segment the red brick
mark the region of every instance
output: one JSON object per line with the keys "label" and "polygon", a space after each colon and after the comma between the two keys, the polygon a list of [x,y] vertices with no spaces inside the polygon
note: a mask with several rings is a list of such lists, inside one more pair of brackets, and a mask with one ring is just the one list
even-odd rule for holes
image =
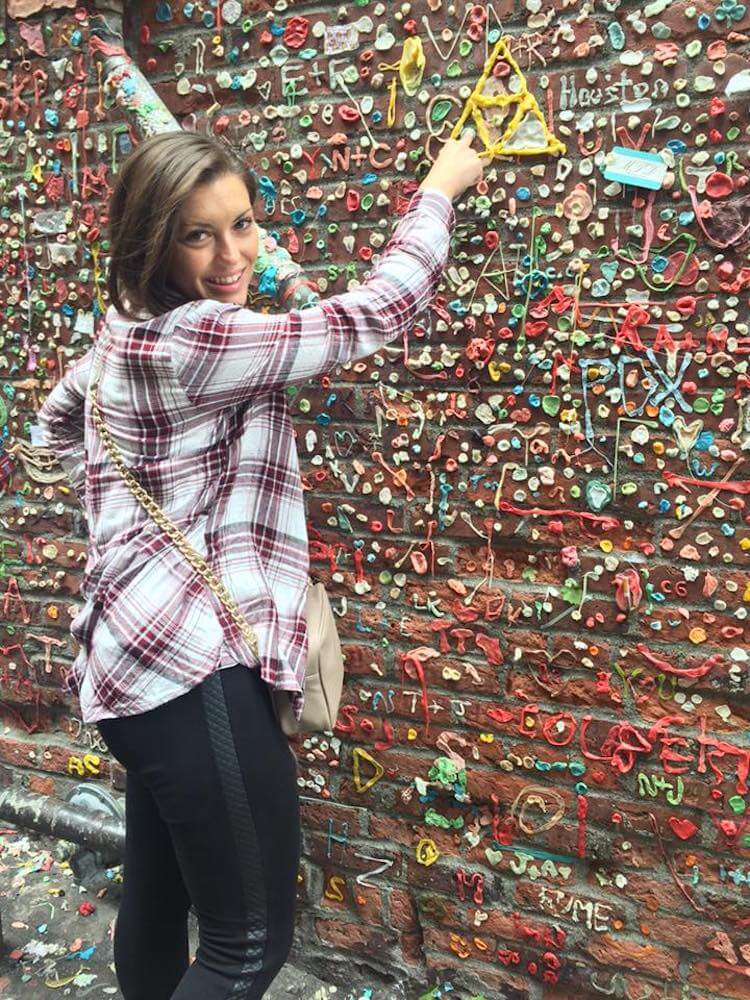
{"label": "red brick", "polygon": [[705,962],[697,962],[693,965],[687,979],[691,985],[699,987],[728,1000],[747,1000],[750,995],[750,977],[747,965],[739,966],[735,969],[729,968],[726,963],[719,964],[712,960]]}
{"label": "red brick", "polygon": [[401,889],[395,888],[390,891],[388,899],[388,913],[390,926],[396,929],[404,931],[414,931],[419,925],[417,910],[414,900],[410,893]]}
{"label": "red brick", "polygon": [[340,920],[315,918],[315,927],[317,935],[321,942],[331,947],[348,952],[354,952],[362,954],[377,954],[394,943],[397,939],[394,933],[356,922],[345,922]]}
{"label": "red brick", "polygon": [[473,982],[477,991],[483,991],[488,998],[499,997],[513,997],[513,1000],[531,1000],[532,995],[529,984],[529,980],[500,966],[485,965],[479,966],[474,962],[467,961],[462,963],[459,959],[450,957],[445,948],[438,945],[435,953],[430,952],[426,956],[426,967],[428,971],[438,976],[440,981],[464,981]]}
{"label": "red brick", "polygon": [[300,803],[300,809],[302,821],[306,829],[322,831],[327,834],[328,830],[329,820],[333,820],[333,834],[338,835],[342,833],[344,823],[348,824],[348,837],[356,836],[359,831],[360,821],[367,811],[344,806],[334,802],[318,802],[303,798]]}
{"label": "red brick", "polygon": [[403,932],[399,934],[400,951],[403,959],[407,964],[417,967],[421,967],[424,962],[424,957],[421,934],[412,932],[412,933]]}
{"label": "red brick", "polygon": [[712,928],[710,924],[673,915],[652,914],[647,912],[639,922],[641,932],[650,939],[677,949],[682,949],[698,953],[705,952],[705,944],[712,936]]}
{"label": "red brick", "polygon": [[603,966],[617,966],[661,977],[668,980],[679,981],[679,957],[671,951],[652,945],[604,934],[588,938],[582,945],[583,950]]}
{"label": "red brick", "polygon": [[32,775],[29,779],[28,786],[29,790],[35,793],[43,795],[55,795],[55,781],[50,777],[44,777],[36,775]]}

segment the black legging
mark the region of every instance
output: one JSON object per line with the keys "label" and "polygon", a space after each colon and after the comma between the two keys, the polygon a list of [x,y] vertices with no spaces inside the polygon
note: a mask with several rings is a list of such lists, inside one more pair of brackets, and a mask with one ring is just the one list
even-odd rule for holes
{"label": "black legging", "polygon": [[[125,1000],[255,1000],[261,998],[286,960],[292,941],[300,839],[296,763],[275,718],[268,690],[257,669],[239,665],[218,671],[185,694],[147,713],[99,721],[98,727],[113,756],[126,768],[126,843],[123,892],[114,937],[116,974]],[[195,961],[189,966],[187,920],[191,903],[198,915],[199,943]]]}

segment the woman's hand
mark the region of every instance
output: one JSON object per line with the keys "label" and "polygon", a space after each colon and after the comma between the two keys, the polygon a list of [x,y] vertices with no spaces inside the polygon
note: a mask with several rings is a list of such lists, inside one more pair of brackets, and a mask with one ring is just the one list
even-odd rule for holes
{"label": "woman's hand", "polygon": [[469,187],[474,185],[482,178],[483,164],[479,157],[471,148],[475,135],[473,129],[466,129],[458,140],[450,139],[445,143],[419,188],[438,189],[452,200],[461,194]]}

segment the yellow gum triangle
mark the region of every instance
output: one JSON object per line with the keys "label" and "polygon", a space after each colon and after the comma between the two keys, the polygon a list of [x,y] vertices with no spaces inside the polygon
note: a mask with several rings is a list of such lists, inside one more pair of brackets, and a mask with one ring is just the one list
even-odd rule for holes
{"label": "yellow gum triangle", "polygon": [[[370,788],[385,774],[383,766],[377,761],[365,750],[359,747],[355,747],[353,751],[353,776],[355,788],[358,792],[362,792],[366,791]],[[373,766],[375,770],[374,774],[364,782],[362,781],[361,770],[361,764],[363,761]]]}
{"label": "yellow gum triangle", "polygon": [[[501,38],[485,63],[482,74],[466,103],[459,119],[451,134],[451,138],[457,138],[466,124],[472,125],[485,149],[478,155],[492,158],[502,156],[559,155],[566,152],[566,147],[549,129],[535,97],[530,93],[524,76],[511,54],[506,38]],[[515,78],[521,84],[514,93],[485,96],[483,92],[495,64],[500,57],[507,62],[512,71],[511,79]],[[510,108],[514,113],[499,141],[493,142],[482,115],[482,109]],[[535,119],[541,127],[545,142],[534,145],[512,145],[515,135],[530,118]]]}

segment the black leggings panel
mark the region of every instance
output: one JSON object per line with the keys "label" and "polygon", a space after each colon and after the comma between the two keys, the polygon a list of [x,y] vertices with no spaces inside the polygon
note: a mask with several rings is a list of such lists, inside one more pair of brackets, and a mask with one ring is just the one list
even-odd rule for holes
{"label": "black leggings panel", "polygon": [[[122,897],[114,934],[115,968],[124,1000],[255,1000],[261,998],[287,958],[292,942],[300,842],[296,762],[275,718],[268,689],[257,669],[238,665],[218,671],[182,696],[143,714],[99,721],[97,725],[111,753],[126,769],[126,841]],[[189,965],[187,919],[191,904],[197,913],[199,942],[194,963]]]}

